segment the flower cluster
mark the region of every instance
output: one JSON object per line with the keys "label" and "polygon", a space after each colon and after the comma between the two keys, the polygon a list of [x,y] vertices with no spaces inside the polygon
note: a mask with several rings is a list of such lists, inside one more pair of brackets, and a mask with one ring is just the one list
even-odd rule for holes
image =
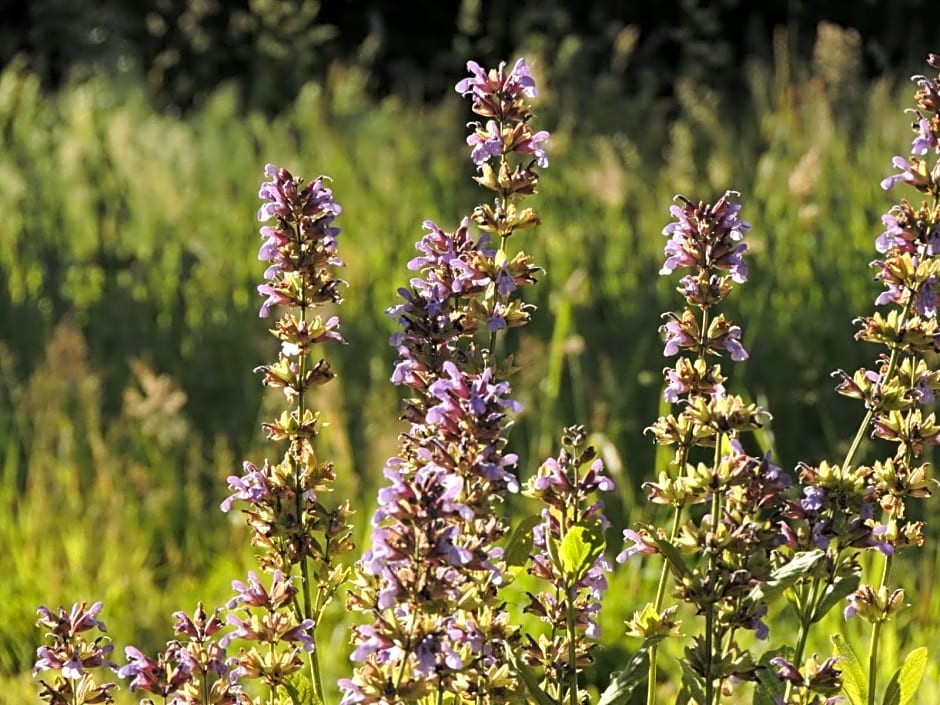
{"label": "flower cluster", "polygon": [[550,626],[550,631],[536,639],[529,636],[524,653],[526,661],[543,669],[542,688],[559,702],[566,701],[564,686],[574,679],[572,687],[580,703],[581,697],[577,684],[578,673],[592,661],[591,655],[599,630],[596,620],[607,585],[606,574],[612,569],[604,554],[604,532],[610,525],[603,513],[603,500],[594,497],[600,491],[612,491],[613,483],[603,472],[603,465],[594,448],[586,444],[587,434],[582,426],[566,428],[562,441],[562,449],[557,459],[548,459],[526,483],[525,494],[542,502],[541,521],[533,528],[533,553],[529,572],[546,585],[538,594],[529,594],[529,603],[525,609]]}
{"label": "flower cluster", "polygon": [[216,636],[224,626],[217,609],[210,616],[200,602],[192,618],[182,611],[174,614],[175,622],[174,631],[178,638],[168,642],[164,651],[152,659],[133,646],[125,647],[125,654],[129,662],[118,671],[121,678],[131,678],[129,686],[132,691],[142,691],[161,697],[163,702],[173,705],[246,705],[251,701],[236,681],[230,678],[230,669],[226,661],[225,638],[220,639]]}
{"label": "flower cluster", "polygon": [[[268,164],[259,194],[264,201],[257,216],[262,223],[259,259],[270,263],[258,292],[265,297],[260,316],[267,317],[276,306],[284,310],[271,332],[280,345],[277,361],[258,368],[265,386],[283,391],[290,408],[263,426],[269,440],[288,444],[279,463],[266,461],[260,466],[245,461],[242,475],[228,478],[231,494],[221,505],[226,512],[241,502],[262,569],[274,573],[272,594],[289,595],[291,599],[271,599],[263,604],[270,612],[263,618],[250,616],[239,622],[235,637],[260,640],[270,645],[294,639],[294,631],[311,629],[350,572],[341,558],[353,549],[348,501],[329,508],[325,501],[335,479],[333,464],[320,459],[313,444],[321,429],[319,415],[306,405],[309,389],[328,382],[335,376],[327,359],[312,360],[314,348],[330,340],[343,342],[337,316],[310,315],[311,309],[342,303],[334,268],[343,264],[336,254],[339,229],[333,223],[341,211],[323,177],[306,184],[287,170]],[[299,666],[297,649],[257,656],[255,649],[239,656],[235,674],[283,686],[283,678]],[[254,576],[242,593],[242,603],[262,606],[247,596],[263,592]],[[322,700],[322,687],[316,659],[311,655],[311,675],[316,696]],[[294,575],[302,587],[294,588],[291,583]]]}
{"label": "flower cluster", "polygon": [[[907,501],[930,495],[929,465],[922,460],[927,446],[940,444],[940,427],[931,411],[940,385],[940,373],[930,367],[924,356],[940,350],[940,332],[937,328],[937,276],[940,270],[940,162],[931,165],[923,156],[940,154],[937,137],[940,132],[940,77],[916,76],[914,136],[910,158],[896,157],[893,162],[900,172],[881,181],[886,190],[903,183],[912,186],[930,199],[916,206],[904,199],[882,217],[885,229],[874,241],[880,258],[871,263],[885,290],[875,299],[875,306],[891,306],[886,315],[879,311],[859,319],[856,339],[885,346],[874,369],[860,369],[851,375],[842,370],[836,371],[838,393],[863,402],[866,412],[843,462],[799,466],[803,497],[792,508],[789,544],[808,557],[815,548],[820,558],[807,564],[805,573],[788,591],[788,597],[802,625],[793,659],[777,659],[779,677],[788,684],[782,701],[785,705],[821,702],[833,694],[831,658],[818,665],[815,656],[802,663],[807,632],[835,603],[828,595],[848,596],[844,617],[860,616],[873,624],[866,687],[874,698],[881,626],[905,607],[903,589],[889,587],[894,557],[900,549],[924,544],[923,522],[906,520]],[[875,438],[895,443],[894,454],[870,465],[854,463],[866,430]],[[862,574],[857,555],[860,550],[877,550],[885,560],[878,585],[860,584]],[[927,63],[940,71],[940,56],[931,55]]]}
{"label": "flower cluster", "polygon": [[[730,191],[713,204],[682,199],[670,209],[675,220],[662,231],[667,238],[663,276],[680,269],[693,270],[681,278],[678,289],[687,304],[681,313],[667,313],[662,328],[666,356],[681,355],[673,367],[664,369],[665,400],[680,407],[679,413],[663,415],[648,429],[657,444],[675,446],[674,473],[662,472],[657,481],[645,485],[652,502],[674,507],[672,534],[647,526],[625,532],[624,538],[632,543],[617,557],[620,562],[637,553],[663,552],[666,562],[655,602],[638,611],[628,625],[628,634],[655,641],[676,634],[675,608],[663,609],[667,567],[675,577],[677,596],[705,615],[704,631],[686,652],[689,677],[697,679],[707,702],[732,679],[754,680],[758,668],[748,652],[736,647],[736,635],[747,629],[763,640],[769,631],[763,620],[768,608],[759,588],[771,578],[778,547],[787,541],[781,525],[788,505],[785,495],[790,480],[768,458],[748,455],[740,436],[761,427],[766,411],[727,392],[720,364],[712,359],[725,354],[735,361],[747,359],[739,327],[713,309],[747,278],[744,237],[750,226],[739,218],[740,207]],[[711,509],[697,520],[682,520],[686,507],[709,501]],[[656,651],[651,652],[650,689],[655,685]],[[696,449],[706,449],[702,460],[693,463]]]}
{"label": "flower cluster", "polygon": [[238,612],[228,614],[227,622],[236,629],[222,638],[220,644],[224,649],[234,638],[254,643],[247,649],[243,648],[230,661],[233,679],[243,678],[260,680],[271,688],[284,687],[290,696],[292,686],[289,677],[304,667],[301,653],[310,653],[315,649],[311,633],[315,623],[311,618],[298,619],[291,607],[298,592],[291,579],[277,571],[273,573],[270,590],[266,588],[254,573],[249,573],[248,583],[232,581],[236,596],[225,606]]}
{"label": "flower cluster", "polygon": [[882,187],[887,190],[902,182],[911,186],[926,198],[918,206],[902,199],[882,218],[885,228],[874,243],[881,258],[871,263],[885,288],[874,304],[891,307],[886,316],[879,311],[858,321],[857,339],[886,346],[874,370],[860,369],[852,375],[837,370],[840,394],[863,401],[867,413],[845,464],[849,465],[865,429],[870,429],[872,437],[895,444],[891,456],[855,470],[856,493],[866,492],[863,520],[880,513],[880,520],[861,541],[882,551],[885,563],[878,585],[863,584],[850,594],[844,613],[847,618],[857,615],[873,624],[869,669],[875,671],[881,626],[905,607],[903,589],[890,587],[892,562],[897,551],[924,543],[923,523],[907,519],[909,501],[929,497],[932,483],[925,454],[929,446],[940,444],[940,427],[933,411],[940,382],[940,373],[927,362],[940,347],[937,313],[937,282],[940,275],[940,157],[940,55],[931,54],[927,63],[939,73],[932,77],[916,76],[914,137],[909,158],[896,157],[893,164],[902,171],[883,180]]}
{"label": "flower cluster", "polygon": [[[475,209],[472,217],[481,229],[505,239],[515,231],[538,225],[539,219],[531,209],[516,209],[515,197],[535,193],[539,177],[533,167],[547,167],[549,162],[545,146],[550,134],[545,131],[533,132],[530,123],[533,116],[526,100],[538,94],[525,59],[519,59],[507,74],[504,62],[495,69],[485,70],[472,60],[466,66],[471,75],[458,83],[455,88],[462,96],[471,96],[473,112],[485,119],[485,123],[471,122],[469,126],[475,128],[466,141],[472,147],[471,158],[480,173],[475,180],[485,188],[498,194],[493,205],[482,204]],[[515,163],[509,158],[515,154]]]}
{"label": "flower cluster", "polygon": [[[98,670],[113,670],[117,667],[109,660],[113,647],[105,633],[106,625],[96,617],[102,609],[102,602],[96,602],[90,608],[83,602],[74,604],[69,612],[60,607],[56,614],[44,606],[39,607],[36,626],[46,631],[47,643],[37,649],[37,658],[33,670],[33,675],[49,670],[58,672],[53,682],[41,681],[40,697],[51,705],[87,705],[113,702],[111,691],[117,686],[111,682],[98,682],[95,677]],[[103,633],[92,639],[89,633],[94,629]]]}
{"label": "flower cluster", "polygon": [[[536,191],[536,166],[548,166],[543,145],[549,134],[531,132],[527,99],[535,96],[535,85],[523,60],[507,74],[502,65],[489,73],[470,61],[471,76],[457,84],[458,93],[472,96],[474,112],[488,119],[485,126],[473,122],[471,158],[481,172],[476,181],[498,194],[493,205],[482,204],[451,233],[428,221],[409,268],[419,273],[400,293],[402,302],[388,311],[401,328],[389,341],[399,352],[391,381],[410,390],[402,413],[411,428],[400,436],[399,453],[387,462],[384,474],[389,484],[379,491],[370,549],[364,554],[348,606],[368,615],[368,623],[353,628],[354,660],[359,664],[352,678],[341,681],[345,703],[412,701],[429,693],[450,693],[456,698],[486,703],[518,689],[504,658],[505,645],[516,637],[496,596],[508,579],[499,542],[508,529],[495,510],[509,492],[518,491],[514,455],[503,452],[512,414],[520,410],[507,381],[512,361],[496,362],[497,333],[528,323],[531,308],[516,296],[519,287],[534,282],[537,269],[523,251],[510,258],[505,249],[511,233],[539,222],[533,210],[517,208],[517,200]],[[472,220],[483,233],[476,237],[469,232]]]}

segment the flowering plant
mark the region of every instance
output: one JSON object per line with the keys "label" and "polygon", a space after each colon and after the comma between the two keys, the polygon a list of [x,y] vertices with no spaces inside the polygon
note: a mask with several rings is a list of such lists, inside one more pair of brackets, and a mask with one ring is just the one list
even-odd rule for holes
{"label": "flowering plant", "polygon": [[[260,317],[281,314],[270,333],[279,341],[277,359],[258,368],[263,385],[283,392],[287,410],[262,425],[270,441],[284,445],[278,461],[245,462],[241,474],[230,477],[223,511],[242,510],[261,571],[231,583],[236,595],[223,607],[175,613],[175,636],[155,658],[129,645],[121,668],[110,660],[112,648],[99,618],[101,603],[38,612],[48,640],[38,650],[35,671],[54,671],[52,682],[41,680],[41,699],[59,705],[112,702],[115,685],[103,671],[129,680],[128,688],[175,704],[326,703],[318,639],[324,611],[345,586],[347,608],[359,616],[351,630],[353,673],[339,681],[343,705],[411,703],[578,705],[591,700],[584,673],[595,655],[599,612],[611,568],[602,493],[614,488],[583,425],[564,429],[559,452],[525,477],[506,444],[519,404],[512,396],[513,357],[505,353],[510,330],[528,324],[534,309],[520,294],[541,272],[512,236],[540,224],[537,213],[521,201],[537,193],[540,170],[549,167],[547,131],[534,131],[530,102],[538,93],[525,59],[487,71],[473,61],[455,90],[470,99],[475,115],[467,141],[478,184],[492,194],[450,232],[429,220],[409,267],[415,274],[388,313],[400,327],[390,341],[397,353],[391,380],[406,391],[398,451],[386,461],[368,548],[354,564],[350,504],[331,499],[336,470],[318,455],[316,441],[323,425],[310,404],[314,389],[335,377],[328,360],[312,354],[327,342],[344,342],[334,310],[340,303],[338,206],[324,176],[308,182],[270,164],[259,194],[264,279]],[[664,355],[677,360],[664,370],[664,401],[671,407],[646,430],[654,442],[674,449],[669,469],[644,485],[651,503],[670,507],[668,529],[644,523],[625,530],[617,564],[659,555],[662,567],[654,599],[627,620],[625,634],[641,639],[630,660],[601,695],[598,705],[625,705],[645,686],[647,705],[658,702],[664,639],[686,639],[677,702],[716,705],[751,688],[756,705],[828,705],[846,698],[851,705],[904,705],[911,702],[926,664],[926,648],[910,651],[878,699],[879,646],[886,623],[904,608],[904,591],[891,582],[896,554],[924,543],[923,522],[908,520],[909,501],[929,496],[932,483],[924,449],[940,442],[940,426],[932,413],[940,372],[931,368],[929,354],[940,351],[936,314],[940,245],[940,77],[918,76],[912,157],[893,161],[899,171],[881,185],[911,185],[928,199],[917,207],[903,200],[886,215],[874,267],[886,290],[874,302],[891,310],[859,319],[858,339],[887,347],[871,370],[837,371],[839,393],[865,403],[859,430],[842,462],[801,463],[793,479],[749,438],[771,415],[735,390],[720,362],[747,360],[741,329],[718,308],[748,278],[746,232],[737,193],[729,191],[712,203],[679,197],[671,209],[662,275],[685,271],[677,286],[684,307],[663,317]],[[814,626],[840,605],[845,619],[860,618],[872,623],[867,665],[844,637],[834,635],[832,655],[807,654]],[[530,581],[523,610],[535,619],[517,621],[507,606],[510,586],[525,570]],[[862,439],[867,433],[894,444],[892,453],[867,465],[861,461]],[[503,508],[516,492],[539,504],[539,511],[513,524]],[[783,601],[799,626],[794,645],[769,625]],[[882,561],[876,582],[862,570],[864,552]],[[928,64],[940,72],[940,57],[931,54]]]}

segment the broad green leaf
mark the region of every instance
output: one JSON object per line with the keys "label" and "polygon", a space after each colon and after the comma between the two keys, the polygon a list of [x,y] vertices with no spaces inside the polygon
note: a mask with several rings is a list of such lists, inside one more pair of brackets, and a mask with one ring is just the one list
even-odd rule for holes
{"label": "broad green leaf", "polygon": [[920,684],[927,662],[928,652],[925,647],[920,647],[911,651],[893,676],[886,689],[883,701],[884,705],[909,705]]}
{"label": "broad green leaf", "polygon": [[834,607],[843,602],[845,598],[858,588],[860,581],[860,575],[856,574],[850,575],[837,578],[836,581],[828,585],[823,595],[822,599],[817,606],[811,622],[818,622]]}
{"label": "broad green leaf", "polygon": [[508,659],[513,668],[522,679],[526,687],[538,705],[559,705],[540,687],[538,677],[511,649],[507,649],[506,652]]}
{"label": "broad green leaf", "polygon": [[289,694],[293,702],[299,705],[320,705],[309,677],[302,672],[296,672],[286,677],[282,683],[282,685]]}
{"label": "broad green leaf", "polygon": [[594,562],[603,552],[605,548],[605,540],[603,528],[597,519],[573,525],[565,535],[559,548],[559,556],[563,573],[571,578],[573,582],[580,580]]}
{"label": "broad green leaf", "polygon": [[662,636],[645,640],[639,649],[633,656],[622,671],[616,673],[608,686],[601,695],[597,705],[626,705],[638,687],[647,681],[648,675],[649,653],[650,647],[662,640]]}
{"label": "broad green leaf", "polygon": [[798,553],[787,563],[773,571],[769,579],[753,592],[755,599],[770,601],[787,589],[812,570],[818,562],[824,558],[825,552],[816,548],[815,550]]}
{"label": "broad green leaf", "polygon": [[842,689],[852,705],[866,705],[868,701],[868,690],[867,679],[861,663],[853,649],[841,634],[835,634],[830,637],[837,654],[842,660],[839,665],[841,669],[843,680]]}
{"label": "broad green leaf", "polygon": [[508,567],[523,567],[530,558],[533,546],[533,528],[541,522],[541,517],[537,515],[531,515],[523,518],[513,531],[506,546],[504,558]]}

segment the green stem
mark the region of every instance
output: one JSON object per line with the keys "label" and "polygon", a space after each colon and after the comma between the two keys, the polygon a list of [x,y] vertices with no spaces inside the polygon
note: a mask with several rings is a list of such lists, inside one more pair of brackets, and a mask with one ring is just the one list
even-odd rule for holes
{"label": "green stem", "polygon": [[706,655],[705,694],[705,701],[704,705],[714,705],[714,680],[711,675],[712,659],[711,651],[712,649],[712,635],[714,624],[714,603],[710,601],[706,607],[705,620],[705,647]]}
{"label": "green stem", "polygon": [[[715,621],[715,603],[714,596],[709,596],[705,615],[706,621],[705,646],[707,667],[705,688],[706,694],[705,705],[717,705],[720,700],[721,692],[720,687],[715,689],[712,671],[715,660],[713,650],[715,643],[714,637]],[[721,458],[721,447],[724,434],[719,432],[715,439],[715,451],[713,463],[713,470],[715,476],[712,482],[711,521],[710,529],[714,540],[717,544],[717,531],[720,520],[721,508],[721,494],[718,475]],[[710,549],[708,561],[709,565],[708,575],[713,590],[716,583],[715,574],[717,570],[717,556],[714,549]]]}
{"label": "green stem", "polygon": [[[792,663],[799,669],[801,666],[818,598],[818,590],[821,584],[820,579],[814,579],[812,584],[800,584],[799,603],[801,607],[799,614],[800,628],[798,639]],[[785,689],[783,702],[788,702],[793,689],[793,681],[788,680]]]}
{"label": "green stem", "polygon": [[[883,621],[878,621],[873,624],[869,652],[868,705],[875,705],[875,693],[877,684],[879,647]],[[887,588],[893,564],[893,554],[885,556],[884,564],[878,594]],[[893,509],[889,517],[889,522],[894,520],[895,514]]]}
{"label": "green stem", "polygon": [[[497,339],[497,331],[493,330],[490,334],[490,340],[489,349],[491,361],[491,365],[495,366],[495,351]],[[509,235],[507,234],[501,236],[499,252],[502,252],[506,256],[505,250],[508,240]],[[500,297],[497,291],[496,294],[497,300],[499,300],[503,297]]]}
{"label": "green stem", "polygon": [[[656,693],[659,643],[650,646],[649,655],[647,700],[647,705],[655,705]],[[655,610],[658,615],[663,605],[668,579],[668,562],[664,561],[657,589],[654,605]],[[669,542],[674,543],[680,527],[682,511],[682,505],[675,505]]]}
{"label": "green stem", "polygon": [[578,705],[578,679],[576,645],[576,629],[574,607],[574,597],[575,586],[570,586],[567,591],[568,598],[566,601],[566,621],[568,644],[569,705]]}
{"label": "green stem", "polygon": [[875,693],[877,682],[877,669],[880,635],[883,622],[878,621],[873,624],[872,635],[869,652],[869,667],[868,690],[868,705],[875,705],[876,701],[875,697]]}
{"label": "green stem", "polygon": [[[659,646],[658,642],[650,647],[647,686],[647,705],[655,705],[656,696]],[[664,560],[659,579],[654,605],[654,609],[658,615],[664,603],[669,571],[668,563]],[[709,322],[709,308],[702,308],[702,317],[700,328],[698,359],[704,360],[707,341],[707,333]],[[681,473],[688,459],[689,449],[691,441],[691,429],[689,429],[677,454],[676,462],[677,466],[677,472]],[[682,505],[677,505],[674,511],[669,543],[674,543],[681,525]]]}

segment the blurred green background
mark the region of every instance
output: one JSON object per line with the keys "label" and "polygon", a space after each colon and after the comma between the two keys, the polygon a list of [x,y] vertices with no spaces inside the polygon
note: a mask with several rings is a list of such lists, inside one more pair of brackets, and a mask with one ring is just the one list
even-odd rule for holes
{"label": "blurred green background", "polygon": [[[551,163],[532,202],[544,224],[513,243],[533,254],[546,273],[528,293],[539,307],[532,324],[508,341],[523,367],[513,386],[526,407],[510,439],[524,477],[551,452],[564,424],[588,424],[619,487],[606,504],[615,527],[663,518],[646,506],[639,485],[652,477],[657,459],[642,431],[660,413],[661,369],[660,313],[680,306],[671,282],[657,276],[672,195],[711,200],[730,188],[742,192],[743,217],[750,222],[750,282],[729,300],[727,313],[743,326],[750,360],[731,369],[731,387],[766,406],[774,416],[763,437],[784,467],[842,455],[863,413],[857,404],[834,396],[831,371],[870,365],[878,349],[854,342],[852,319],[869,312],[878,290],[868,268],[882,215],[894,199],[877,186],[910,143],[911,72],[920,72],[939,10],[923,2],[862,3],[850,26],[837,3],[673,3],[564,2],[518,3],[465,0],[397,10],[391,3],[180,0],[77,2],[45,0],[4,8],[0,40],[0,544],[0,702],[29,702],[36,605],[102,599],[115,642],[156,649],[170,636],[171,611],[221,603],[252,562],[241,522],[218,511],[229,474],[276,451],[264,445],[259,425],[281,402],[263,394],[253,368],[274,356],[275,345],[258,316],[257,189],[268,161],[309,177],[329,173],[340,204],[346,301],[339,311],[348,345],[329,350],[340,376],[311,400],[331,424],[322,446],[339,470],[338,492],[353,499],[363,535],[385,458],[396,448],[398,395],[390,383],[392,322],[383,314],[410,275],[405,266],[428,217],[450,230],[485,195],[474,186],[464,139],[469,110],[451,90],[469,57],[491,64],[525,54],[538,82],[537,127],[551,130]],[[908,561],[909,609],[892,639],[940,648],[940,597],[934,593],[938,531],[928,523],[932,543]],[[598,680],[625,658],[621,621],[640,605],[612,599],[603,617],[609,651],[598,660]],[[659,569],[653,562],[621,569],[614,579],[614,595],[648,595]],[[327,678],[345,676],[346,632],[336,609]]]}

